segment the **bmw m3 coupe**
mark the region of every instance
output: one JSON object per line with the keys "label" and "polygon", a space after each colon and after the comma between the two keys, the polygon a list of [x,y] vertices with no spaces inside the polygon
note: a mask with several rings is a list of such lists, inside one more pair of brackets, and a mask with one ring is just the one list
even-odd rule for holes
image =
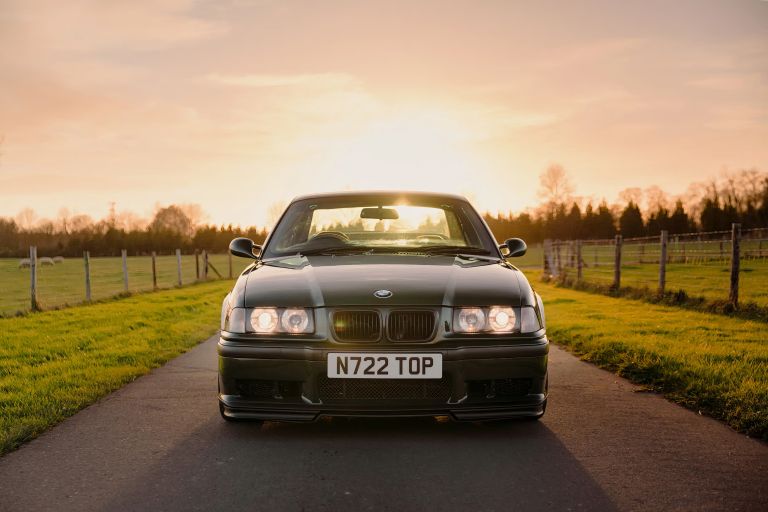
{"label": "bmw m3 coupe", "polygon": [[513,237],[499,246],[479,213],[462,197],[443,194],[398,192],[344,193],[303,196],[292,200],[262,247],[243,237],[230,243],[231,254],[254,260],[239,277],[222,305],[219,357],[219,406],[223,419],[311,421],[321,416],[449,416],[456,420],[477,421],[520,417],[536,419],[543,415],[547,405],[549,343],[546,336],[543,304],[521,271],[507,260],[526,254],[526,243]]}

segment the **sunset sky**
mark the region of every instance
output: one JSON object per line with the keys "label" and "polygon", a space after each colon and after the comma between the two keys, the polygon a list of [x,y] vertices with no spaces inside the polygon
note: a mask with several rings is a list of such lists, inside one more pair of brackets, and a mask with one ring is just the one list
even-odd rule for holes
{"label": "sunset sky", "polygon": [[538,176],[550,163],[561,163],[572,177],[578,195],[614,200],[621,189],[656,184],[673,194],[684,192],[690,182],[717,176],[723,169],[768,168],[768,2],[759,0],[523,1],[328,1],[254,0],[206,1],[0,0],[0,205],[0,215],[11,216],[28,206],[43,217],[55,217],[61,207],[102,218],[113,200],[118,208],[149,216],[157,204],[199,203],[214,223],[261,224],[268,221],[270,207],[296,195],[316,191],[388,188],[451,191],[468,195],[480,210],[519,210],[537,203]]}

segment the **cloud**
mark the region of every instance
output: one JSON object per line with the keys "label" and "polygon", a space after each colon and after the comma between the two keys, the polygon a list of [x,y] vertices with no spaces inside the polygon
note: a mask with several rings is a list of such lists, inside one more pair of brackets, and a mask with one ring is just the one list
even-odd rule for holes
{"label": "cloud", "polygon": [[194,10],[202,3],[194,0],[154,0],[139,2],[107,2],[99,0],[74,0],[63,2],[56,0],[12,0],[1,8],[3,24],[17,28],[16,35],[23,36],[28,44],[43,49],[54,49],[58,52],[69,52],[93,54],[106,50],[158,50],[191,41],[209,38],[227,32],[227,24],[195,15]]}
{"label": "cloud", "polygon": [[765,87],[766,83],[765,74],[754,72],[746,72],[742,73],[736,72],[731,73],[723,73],[707,76],[691,81],[690,84],[697,87],[719,91],[733,92],[751,89],[761,89]]}
{"label": "cloud", "polygon": [[317,87],[321,88],[336,87],[346,87],[359,85],[359,80],[351,75],[343,73],[320,73],[298,74],[214,74],[208,74],[205,78],[213,83],[230,86],[260,88],[283,87]]}

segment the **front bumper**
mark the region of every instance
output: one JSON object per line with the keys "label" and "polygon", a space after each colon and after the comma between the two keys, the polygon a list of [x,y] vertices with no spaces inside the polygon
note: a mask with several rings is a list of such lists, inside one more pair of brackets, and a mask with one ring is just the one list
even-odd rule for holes
{"label": "front bumper", "polygon": [[[326,344],[322,346],[253,343],[221,339],[218,344],[219,362],[219,399],[224,415],[234,418],[291,421],[312,421],[321,416],[449,416],[456,420],[472,421],[520,417],[536,417],[543,414],[547,395],[547,366],[549,343],[545,335],[527,342],[478,346],[430,347],[342,346]],[[443,358],[443,380],[406,383],[360,379],[326,379],[326,361],[328,352],[428,352],[441,353]]]}

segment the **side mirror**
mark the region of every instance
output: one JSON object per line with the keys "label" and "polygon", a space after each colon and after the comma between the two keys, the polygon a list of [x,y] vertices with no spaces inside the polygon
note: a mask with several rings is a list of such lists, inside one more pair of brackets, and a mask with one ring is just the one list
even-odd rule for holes
{"label": "side mirror", "polygon": [[505,247],[509,252],[504,257],[519,257],[525,255],[527,251],[527,245],[522,239],[518,238],[511,238],[507,239],[501,247],[503,248]]}
{"label": "side mirror", "polygon": [[230,253],[236,256],[254,259],[257,259],[261,251],[261,247],[257,245],[251,240],[249,238],[239,237],[231,241],[229,245]]}

